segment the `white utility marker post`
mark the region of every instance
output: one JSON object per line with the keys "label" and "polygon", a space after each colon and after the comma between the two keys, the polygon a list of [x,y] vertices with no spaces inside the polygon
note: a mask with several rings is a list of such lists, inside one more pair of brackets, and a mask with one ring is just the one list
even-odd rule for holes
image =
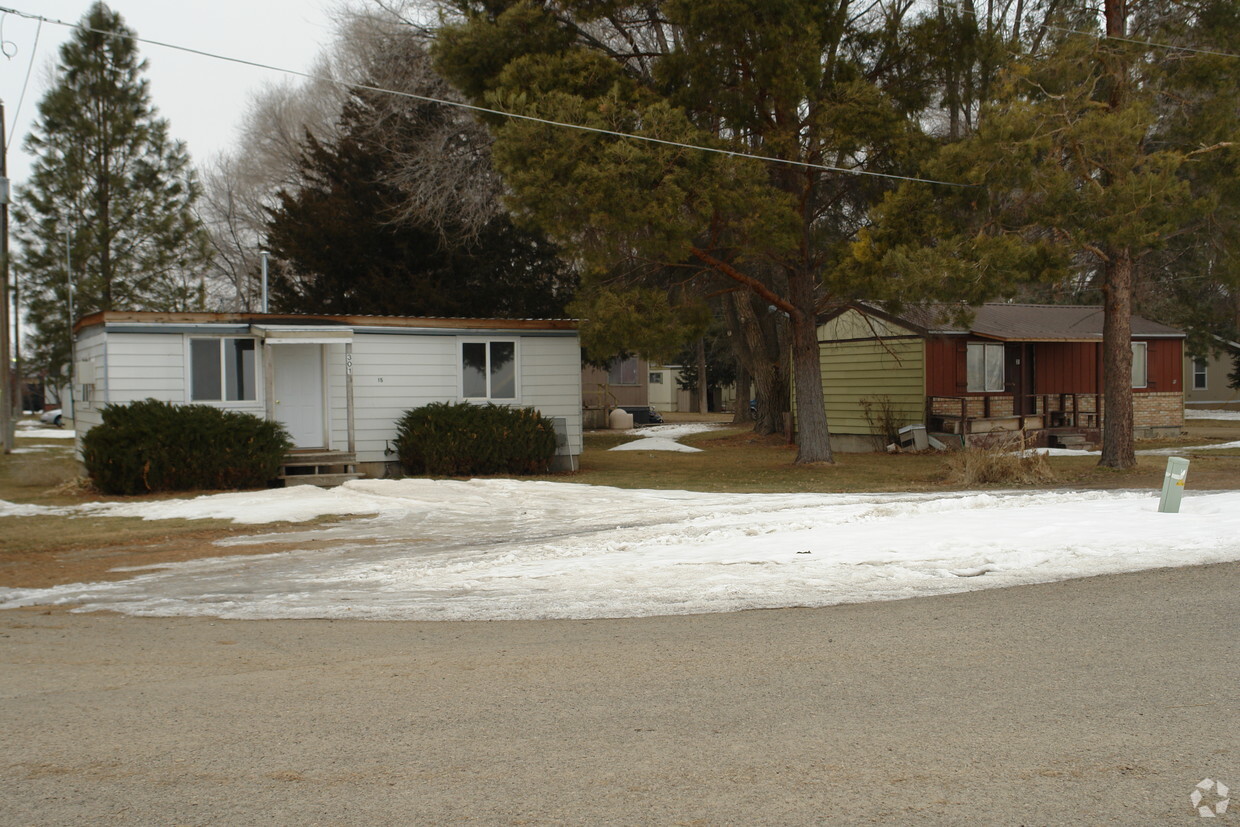
{"label": "white utility marker post", "polygon": [[1165,473],[1158,511],[1166,513],[1178,513],[1183,492],[1189,464],[1189,460],[1178,457],[1169,457]]}

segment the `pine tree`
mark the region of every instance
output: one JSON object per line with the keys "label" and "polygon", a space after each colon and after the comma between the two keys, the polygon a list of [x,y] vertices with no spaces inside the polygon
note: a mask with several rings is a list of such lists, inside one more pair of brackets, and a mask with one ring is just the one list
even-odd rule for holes
{"label": "pine tree", "polygon": [[432,220],[404,207],[408,196],[390,181],[394,156],[391,146],[374,140],[369,127],[374,119],[368,94],[357,94],[345,104],[338,126],[338,137],[323,142],[307,133],[299,170],[302,186],[281,192],[267,224],[267,242],[278,263],[271,283],[272,308],[281,312],[392,315],[520,318],[561,316],[575,284],[575,274],[560,257],[558,249],[539,234],[514,226],[508,215],[500,212],[473,231],[448,240]]}
{"label": "pine tree", "polygon": [[[843,1],[819,3],[802,0],[688,0],[532,3],[515,0],[454,0],[462,22],[442,29],[435,46],[439,69],[475,102],[514,113],[614,132],[637,133],[670,143],[641,143],[517,119],[493,119],[494,157],[509,189],[507,202],[519,218],[541,228],[599,274],[651,264],[677,268],[700,294],[740,289],[787,319],[800,463],[832,462],[816,333],[817,313],[825,300],[847,298],[852,286],[837,279],[851,237],[887,184],[873,177],[837,173],[826,166],[872,173],[905,169],[921,143],[910,109],[920,105],[925,92],[897,70],[905,65],[899,33],[908,5],[874,5],[866,13]],[[787,163],[771,164],[690,150],[676,144],[708,145],[737,153],[766,155]]]}
{"label": "pine tree", "polygon": [[102,1],[93,4],[70,40],[61,49],[56,82],[39,104],[39,115],[24,145],[36,158],[28,184],[18,190],[15,201],[17,255],[14,264],[27,305],[27,319],[34,328],[30,359],[51,377],[65,377],[70,357],[70,302],[75,318],[97,310],[201,310],[205,290],[201,274],[206,258],[205,237],[192,208],[199,189],[184,144],[169,139],[167,122],[157,116],[143,74],[147,64],[139,57],[132,32]]}

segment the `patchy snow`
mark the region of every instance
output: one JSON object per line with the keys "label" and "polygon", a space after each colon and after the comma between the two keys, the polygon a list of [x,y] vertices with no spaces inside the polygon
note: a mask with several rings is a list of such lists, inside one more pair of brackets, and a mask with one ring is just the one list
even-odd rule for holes
{"label": "patchy snow", "polygon": [[298,544],[317,541],[314,549],[200,560],[144,569],[128,580],[37,589],[0,589],[0,608],[55,603],[144,615],[195,615],[234,618],[351,617],[377,619],[467,620],[616,617],[713,612],[895,599],[1152,568],[1240,560],[1240,492],[1186,494],[1180,514],[1158,514],[1156,491],[965,492],[946,494],[726,494],[620,489],[541,481],[357,480],[329,491],[306,487],[137,503],[99,504],[57,509],[0,504],[0,515],[36,513],[140,515],[152,519],[226,516],[241,522],[309,519],[313,515],[370,514],[344,523],[285,534],[232,538],[221,546],[277,541]]}
{"label": "patchy snow", "polygon": [[617,451],[637,451],[641,450],[654,451],[689,452],[701,452],[701,449],[681,444],[677,440],[687,435],[720,429],[725,426],[703,423],[685,423],[648,426],[638,429],[631,429],[623,432],[628,435],[639,435],[642,439],[616,446],[608,450]]}
{"label": "patchy snow", "polygon": [[694,422],[690,423],[678,423],[646,426],[623,431],[628,435],[635,435],[648,438],[657,437],[673,440],[678,440],[684,436],[726,428],[731,426],[711,423]]}
{"label": "patchy snow", "polygon": [[1186,419],[1232,420],[1240,420],[1240,410],[1204,409],[1185,408],[1184,414]]}
{"label": "patchy snow", "polygon": [[660,437],[648,437],[615,446],[608,450],[615,451],[660,451],[683,452],[701,452],[701,449],[685,445],[668,438]]}
{"label": "patchy snow", "polygon": [[[1232,442],[1190,446],[1181,446],[1169,448],[1147,449],[1136,450],[1135,455],[1154,456],[1174,456],[1183,453],[1217,450],[1235,449],[1240,448],[1240,440]],[[1099,456],[1102,451],[1094,450],[1055,448],[1035,448],[1030,450],[1048,456]]]}
{"label": "patchy snow", "polygon": [[31,439],[75,439],[75,432],[71,429],[62,429],[35,427],[24,427],[20,430],[14,432],[17,438]]}

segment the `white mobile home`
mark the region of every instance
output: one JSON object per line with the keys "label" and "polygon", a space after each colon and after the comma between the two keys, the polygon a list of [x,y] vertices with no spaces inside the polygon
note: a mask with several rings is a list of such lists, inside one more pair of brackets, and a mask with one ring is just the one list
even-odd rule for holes
{"label": "white mobile home", "polygon": [[478,402],[534,408],[555,419],[561,437],[557,467],[573,467],[582,445],[581,364],[576,322],[565,320],[509,320],[350,316],[284,316],[271,314],[100,312],[82,319],[75,328],[74,391],[78,439],[98,422],[102,407],[150,398],[180,404],[207,404],[250,413],[283,423],[296,443],[290,462],[311,474],[332,468],[382,477],[395,458],[393,447],[397,420],[408,410],[434,402]]}

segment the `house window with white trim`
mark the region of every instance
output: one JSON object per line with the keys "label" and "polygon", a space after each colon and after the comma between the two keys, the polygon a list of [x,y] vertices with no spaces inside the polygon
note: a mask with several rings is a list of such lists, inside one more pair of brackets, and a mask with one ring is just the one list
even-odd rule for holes
{"label": "house window with white trim", "polygon": [[1207,371],[1208,365],[1207,360],[1200,358],[1193,359],[1192,390],[1207,390]]}
{"label": "house window with white trim", "polygon": [[461,342],[461,362],[462,396],[466,399],[516,400],[517,396],[516,341]]}
{"label": "house window with white trim", "polygon": [[967,391],[972,392],[1003,392],[1005,385],[1005,364],[1004,345],[988,343],[968,343],[967,348]]}
{"label": "house window with white trim", "polygon": [[1132,342],[1132,388],[1145,388],[1148,384],[1147,362],[1148,352],[1148,342]]}
{"label": "house window with white trim", "polygon": [[257,385],[256,341],[251,338],[200,338],[190,340],[190,399],[196,402],[253,401],[257,399],[256,389]]}

